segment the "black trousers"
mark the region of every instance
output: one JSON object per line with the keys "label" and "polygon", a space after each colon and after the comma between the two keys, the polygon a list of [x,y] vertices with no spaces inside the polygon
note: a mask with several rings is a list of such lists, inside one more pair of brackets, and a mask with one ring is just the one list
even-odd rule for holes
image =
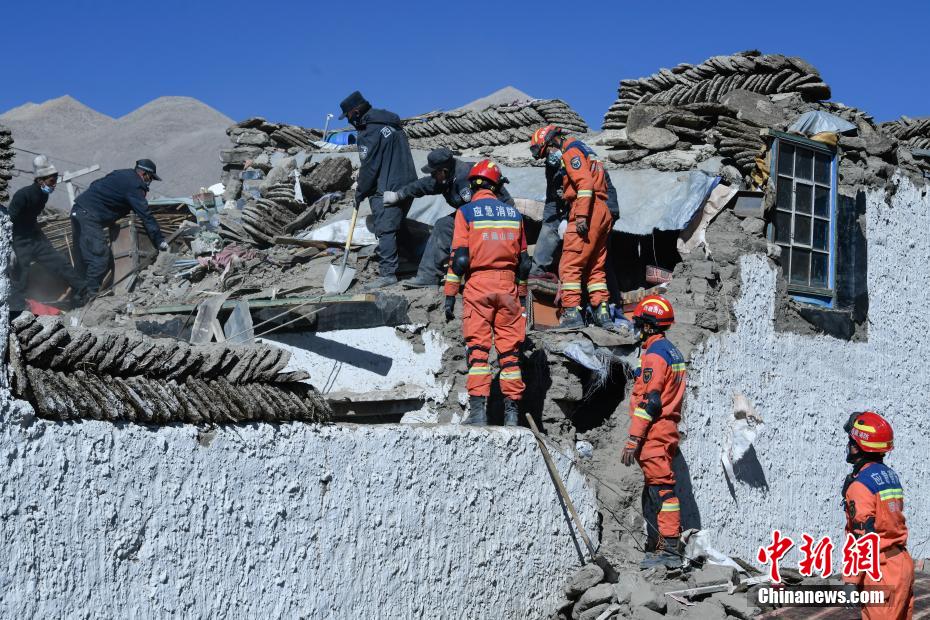
{"label": "black trousers", "polygon": [[450,255],[451,244],[454,232],[455,212],[437,219],[429,237],[422,257],[419,264],[417,274],[418,278],[433,280],[437,283],[445,276]]}
{"label": "black trousers", "polygon": [[71,265],[68,259],[61,253],[56,250],[52,244],[42,232],[37,230],[34,234],[26,235],[13,235],[12,244],[17,260],[17,267],[14,271],[11,283],[10,308],[14,310],[22,310],[26,308],[25,296],[31,264],[35,262],[45,267],[48,271],[61,277],[72,289],[72,294],[81,294],[86,286],[84,280]]}
{"label": "black trousers", "polygon": [[107,273],[111,269],[113,262],[113,257],[108,233],[102,224],[90,218],[86,210],[76,207],[71,211],[71,224],[78,267],[86,282],[88,296],[92,296],[97,294]]}
{"label": "black trousers", "polygon": [[378,239],[378,247],[379,269],[381,276],[391,276],[396,275],[399,263],[398,254],[398,244],[408,238],[403,223],[412,203],[412,199],[402,201],[386,207],[383,203],[382,196],[378,194],[369,198],[373,218],[374,232]]}

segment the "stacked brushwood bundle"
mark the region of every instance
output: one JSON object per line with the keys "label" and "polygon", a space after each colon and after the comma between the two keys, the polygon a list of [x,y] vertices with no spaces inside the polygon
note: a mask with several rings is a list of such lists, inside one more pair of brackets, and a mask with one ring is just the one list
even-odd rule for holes
{"label": "stacked brushwood bundle", "polygon": [[194,346],[174,340],[149,338],[135,332],[68,328],[56,317],[37,317],[25,312],[12,322],[8,345],[13,388],[17,396],[31,402],[40,416],[57,420],[88,419],[156,424],[190,423],[194,424],[257,421],[322,421],[328,418],[330,408],[313,387],[301,381],[307,378],[306,373],[281,373],[291,355],[282,349],[266,346]]}
{"label": "stacked brushwood bundle", "polygon": [[563,100],[553,99],[494,105],[479,111],[471,110],[459,110],[447,112],[435,112],[404,120],[404,128],[414,148],[430,149],[442,146],[461,149],[510,144],[527,141],[535,130],[547,124],[555,124],[572,133],[586,133],[588,128],[584,120]]}
{"label": "stacked brushwood bundle", "polygon": [[629,114],[634,105],[647,102],[677,106],[705,102],[718,102],[729,92],[739,89],[765,95],[796,92],[809,102],[830,99],[830,87],[821,80],[818,70],[802,59],[775,54],[764,55],[757,51],[747,51],[728,56],[715,56],[697,65],[683,63],[670,70],[665,68],[648,77],[621,81],[618,91],[618,98],[605,115],[603,129],[621,129],[626,127]]}
{"label": "stacked brushwood bundle", "polygon": [[911,148],[922,149],[930,149],[930,117],[915,119],[903,116],[899,119],[881,124],[881,128],[884,132],[893,136],[902,143]]}
{"label": "stacked brushwood bundle", "polygon": [[287,173],[296,169],[292,157],[285,160],[280,167],[271,172],[261,190],[261,197],[249,199],[238,216],[224,215],[221,220],[221,234],[230,240],[259,247],[273,246],[275,236],[287,235],[310,226],[338,208],[338,202],[353,183],[351,162],[346,157],[331,157],[318,162],[305,162],[300,171],[299,179],[304,202],[300,202],[295,196],[295,180]]}
{"label": "stacked brushwood bundle", "polygon": [[0,202],[4,202],[9,201],[10,197],[8,190],[9,182],[12,178],[12,171],[14,164],[13,138],[10,129],[0,124]]}
{"label": "stacked brushwood bundle", "polygon": [[[69,255],[73,246],[71,222],[67,214],[50,209],[46,209],[39,218],[39,225],[57,251]],[[183,221],[194,218],[185,204],[180,203],[176,205],[149,205],[153,215],[165,237],[171,236],[180,226]],[[120,226],[128,220],[128,216],[117,221],[116,225]]]}

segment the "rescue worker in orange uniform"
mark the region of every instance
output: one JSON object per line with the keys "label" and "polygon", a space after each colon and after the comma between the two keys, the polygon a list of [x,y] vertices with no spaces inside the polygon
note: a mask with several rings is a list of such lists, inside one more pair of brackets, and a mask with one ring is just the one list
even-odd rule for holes
{"label": "rescue worker in orange uniform", "polygon": [[519,356],[525,333],[525,306],[526,281],[531,265],[521,213],[514,207],[499,200],[498,194],[504,181],[500,168],[489,160],[481,160],[469,172],[472,194],[471,202],[460,207],[456,213],[449,268],[445,285],[445,314],[447,321],[453,320],[455,302],[460,286],[464,282],[463,329],[468,367],[467,388],[469,396],[469,412],[463,424],[487,425],[487,400],[490,394],[492,379],[489,357],[492,344],[496,348],[500,370],[500,389],[504,396],[505,425],[517,425],[518,408],[524,389],[519,363]]}
{"label": "rescue worker in orange uniform", "polygon": [[544,159],[551,153],[560,152],[565,172],[562,198],[569,209],[568,223],[564,236],[561,260],[559,266],[562,313],[559,327],[580,327],[585,325],[581,311],[582,287],[586,285],[589,301],[595,309],[595,321],[599,326],[608,327],[613,325],[608,305],[609,295],[606,276],[607,245],[612,224],[612,218],[608,206],[608,188],[606,171],[592,149],[580,141],[567,135],[563,130],[553,125],[548,125],[534,132],[531,141],[530,151],[537,159]]}
{"label": "rescue worker in orange uniform", "polygon": [[686,366],[682,353],[665,337],[665,332],[674,323],[674,311],[669,301],[660,295],[650,295],[643,299],[635,309],[633,320],[643,339],[640,355],[640,366],[636,371],[630,403],[630,420],[627,441],[621,456],[622,464],[629,466],[636,460],[644,473],[642,508],[649,531],[645,556],[641,564],[642,569],[663,565],[670,567],[680,567],[680,504],[675,492],[675,474],[671,466],[679,445],[678,423],[681,419],[682,403],[686,386]]}
{"label": "rescue worker in orange uniform", "polygon": [[854,466],[844,483],[843,498],[847,521],[846,532],[858,537],[874,532],[880,537],[879,556],[882,579],[878,582],[865,573],[843,578],[848,590],[859,590],[866,586],[881,588],[885,593],[884,606],[862,606],[862,618],[868,620],[904,620],[912,617],[914,604],[914,563],[906,548],[908,532],[903,511],[904,507],[903,489],[896,473],[883,462],[885,455],[893,449],[893,429],[886,419],[874,412],[853,412],[843,429],[849,434],[846,461]]}

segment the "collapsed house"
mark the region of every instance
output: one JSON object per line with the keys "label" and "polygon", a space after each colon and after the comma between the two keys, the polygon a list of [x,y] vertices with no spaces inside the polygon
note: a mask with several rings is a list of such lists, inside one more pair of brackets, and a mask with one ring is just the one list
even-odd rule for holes
{"label": "collapsed house", "polygon": [[[224,613],[230,610],[335,616],[399,609],[404,614],[587,618],[658,614],[692,617],[745,617],[757,612],[722,590],[693,607],[662,592],[729,581],[731,569],[750,577],[756,550],[775,530],[836,535],[843,530],[837,490],[845,474],[843,424],[850,411],[871,408],[888,413],[897,431],[892,463],[904,481],[914,558],[926,557],[930,508],[920,466],[924,342],[899,318],[900,299],[921,299],[930,277],[922,257],[928,252],[930,121],[906,119],[879,125],[866,113],[834,102],[817,70],[799,58],[744,52],[624,81],[599,133],[588,133],[584,121],[559,100],[513,102],[477,112],[437,112],[405,121],[419,168],[431,146],[456,146],[467,159],[488,155],[501,163],[534,240],[545,190],[542,169],[530,159],[525,140],[536,124],[553,122],[578,132],[606,161],[622,209],[611,240],[617,329],[551,333],[555,304],[551,282],[532,283],[531,327],[521,362],[528,391],[522,407],[545,429],[586,529],[620,575],[594,567],[573,575],[585,553],[567,522],[531,434],[523,430],[461,428],[467,371],[459,321],[444,322],[439,290],[359,292],[372,273],[372,235],[360,220],[349,258],[359,280],[344,296],[325,295],[322,277],[345,243],[358,159],[353,147],[323,144],[322,132],[251,118],[228,130],[233,146],[222,154],[224,194],[190,201],[187,220],[171,229],[172,253],[136,255],[131,283],[64,319],[18,316],[5,339],[12,378],[3,441],[11,447],[13,514],[3,527],[10,537],[41,529],[36,551],[59,560],[100,609],[126,608],[165,613]],[[671,299],[678,319],[669,335],[690,361],[678,472],[684,528],[700,530],[701,555],[733,566],[690,575],[638,574],[640,472],[620,465],[636,339],[620,316],[652,290]],[[428,226],[448,211],[440,197],[416,200],[409,215],[414,242],[400,269],[411,273]],[[48,591],[36,600],[9,601],[11,611],[41,613],[65,593],[34,563],[15,579],[40,581]],[[56,544],[79,530],[79,553],[112,563],[106,574],[96,574]],[[102,496],[70,514],[68,501],[87,487]],[[112,539],[98,555],[94,523]],[[69,445],[63,464],[38,468]],[[121,590],[101,594],[93,584],[121,584]],[[908,304],[920,322],[926,304]],[[142,485],[150,480],[163,486],[150,494]],[[227,565],[230,578],[209,570]]]}
{"label": "collapsed house", "polygon": [[0,201],[7,202],[11,196],[8,191],[9,183],[13,176],[13,170],[15,159],[15,154],[13,150],[13,138],[10,129],[0,124]]}

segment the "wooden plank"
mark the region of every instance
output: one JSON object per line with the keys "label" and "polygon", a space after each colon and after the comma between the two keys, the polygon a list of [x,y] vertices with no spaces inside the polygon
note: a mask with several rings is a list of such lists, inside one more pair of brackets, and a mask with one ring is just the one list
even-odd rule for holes
{"label": "wooden plank", "polygon": [[[374,294],[358,294],[354,295],[326,295],[314,297],[304,297],[269,299],[249,299],[250,310],[262,308],[270,308],[303,305],[327,305],[351,303],[374,302],[378,297]],[[138,315],[161,314],[187,314],[192,312],[198,307],[195,305],[176,305],[172,306],[159,306],[148,308],[136,308],[132,314]],[[221,310],[232,310],[239,300],[228,300],[222,305]]]}

